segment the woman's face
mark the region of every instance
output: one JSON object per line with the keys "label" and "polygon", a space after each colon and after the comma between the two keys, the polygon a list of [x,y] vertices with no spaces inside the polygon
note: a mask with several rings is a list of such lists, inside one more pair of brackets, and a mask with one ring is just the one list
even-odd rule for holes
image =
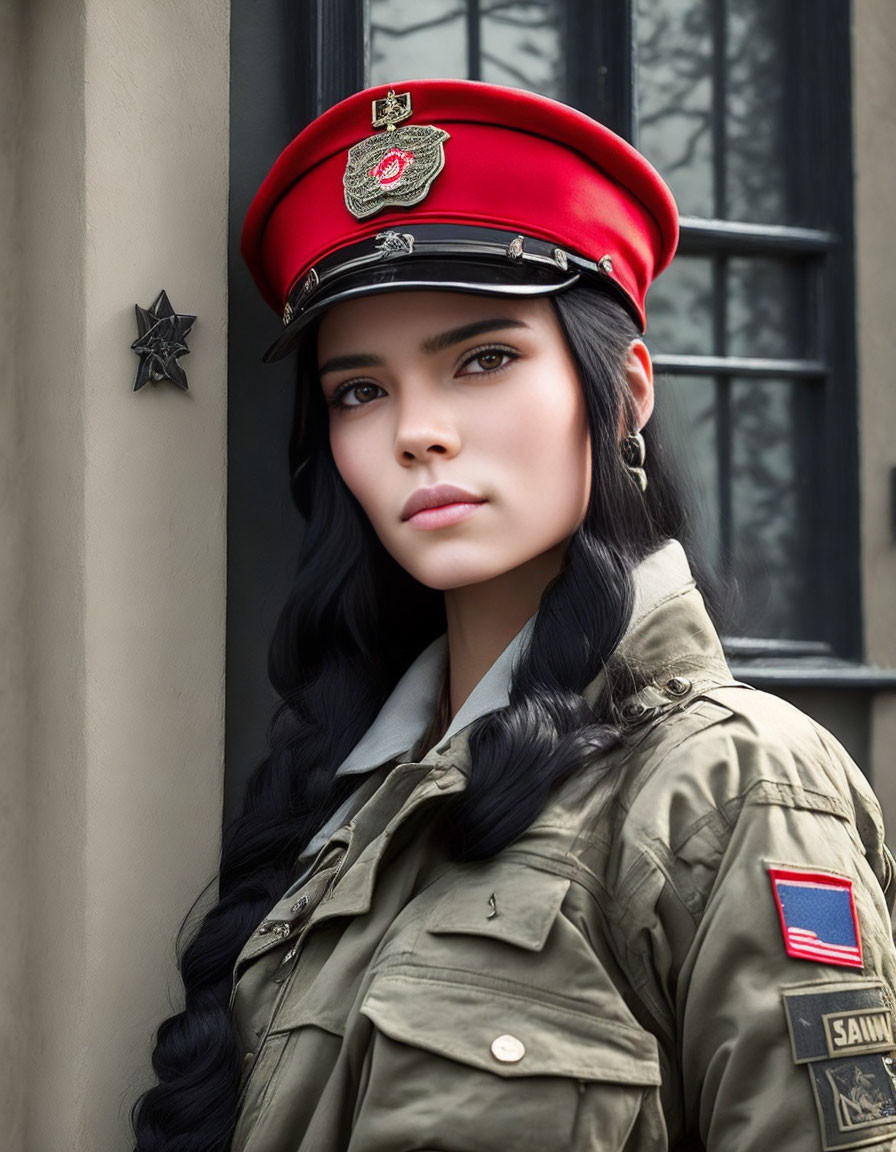
{"label": "woman's face", "polygon": [[330,443],[341,476],[364,510],[383,545],[414,578],[431,588],[447,590],[479,583],[516,569],[567,541],[584,518],[590,486],[590,450],[584,403],[577,372],[554,311],[547,299],[518,299],[436,291],[412,291],[375,295],[337,304],[324,317],[319,332],[318,359],[322,389],[329,408]]}

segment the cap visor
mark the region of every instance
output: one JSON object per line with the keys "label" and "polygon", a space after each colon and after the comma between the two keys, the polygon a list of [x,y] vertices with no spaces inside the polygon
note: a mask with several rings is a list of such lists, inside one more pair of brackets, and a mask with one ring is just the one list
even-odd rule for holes
{"label": "cap visor", "polygon": [[424,290],[457,291],[488,295],[532,297],[552,295],[569,288],[579,280],[580,272],[529,264],[512,265],[508,262],[464,260],[448,260],[443,257],[437,260],[402,259],[335,278],[321,289],[300,314],[295,317],[263,356],[265,363],[279,360],[295,348],[308,326],[335,304],[369,295],[387,292]]}

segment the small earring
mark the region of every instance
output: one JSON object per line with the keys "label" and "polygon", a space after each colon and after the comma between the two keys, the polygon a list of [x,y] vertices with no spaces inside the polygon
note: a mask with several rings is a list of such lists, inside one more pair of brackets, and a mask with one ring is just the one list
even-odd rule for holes
{"label": "small earring", "polygon": [[644,439],[639,430],[628,435],[621,441],[620,448],[621,455],[624,465],[638,485],[642,493],[646,490],[648,482],[646,473],[643,467],[646,459],[646,447]]}

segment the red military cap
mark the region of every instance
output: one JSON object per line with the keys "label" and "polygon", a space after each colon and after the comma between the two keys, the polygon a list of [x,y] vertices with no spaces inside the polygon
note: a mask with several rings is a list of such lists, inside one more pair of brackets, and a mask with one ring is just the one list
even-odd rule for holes
{"label": "red military cap", "polygon": [[306,325],[336,301],[374,292],[415,288],[441,288],[500,294],[544,295],[563,290],[584,276],[617,293],[644,329],[644,299],[650,283],[671,261],[678,239],[678,214],[671,192],[653,167],[625,141],[576,109],[526,91],[470,81],[437,79],[411,81],[362,91],[337,104],[312,122],[282,153],[250,205],[242,235],[242,253],[264,297],[283,318],[285,331],[265,356],[274,360],[293,348]]}

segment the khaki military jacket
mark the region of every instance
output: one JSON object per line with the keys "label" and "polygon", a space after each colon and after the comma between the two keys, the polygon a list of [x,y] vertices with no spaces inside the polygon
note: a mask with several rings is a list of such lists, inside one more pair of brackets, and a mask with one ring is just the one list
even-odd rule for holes
{"label": "khaki military jacket", "polygon": [[[637,687],[612,703],[623,733],[621,742],[559,788],[523,837],[488,862],[460,864],[447,859],[435,831],[439,812],[464,787],[469,764],[466,731],[456,732],[419,761],[379,765],[363,807],[325,842],[312,866],[247,943],[236,965],[232,1009],[245,1060],[234,1152],[579,1152],[661,1152],[668,1148],[732,1152],[815,1152],[840,1149],[896,1150],[893,1014],[896,962],[890,925],[893,873],[877,804],[862,775],[828,733],[786,703],[733,681],[705,609],[676,544],[648,557],[651,595],[639,605],[611,668],[588,689],[589,701],[604,702],[613,683]],[[854,941],[842,922],[855,908]]]}

